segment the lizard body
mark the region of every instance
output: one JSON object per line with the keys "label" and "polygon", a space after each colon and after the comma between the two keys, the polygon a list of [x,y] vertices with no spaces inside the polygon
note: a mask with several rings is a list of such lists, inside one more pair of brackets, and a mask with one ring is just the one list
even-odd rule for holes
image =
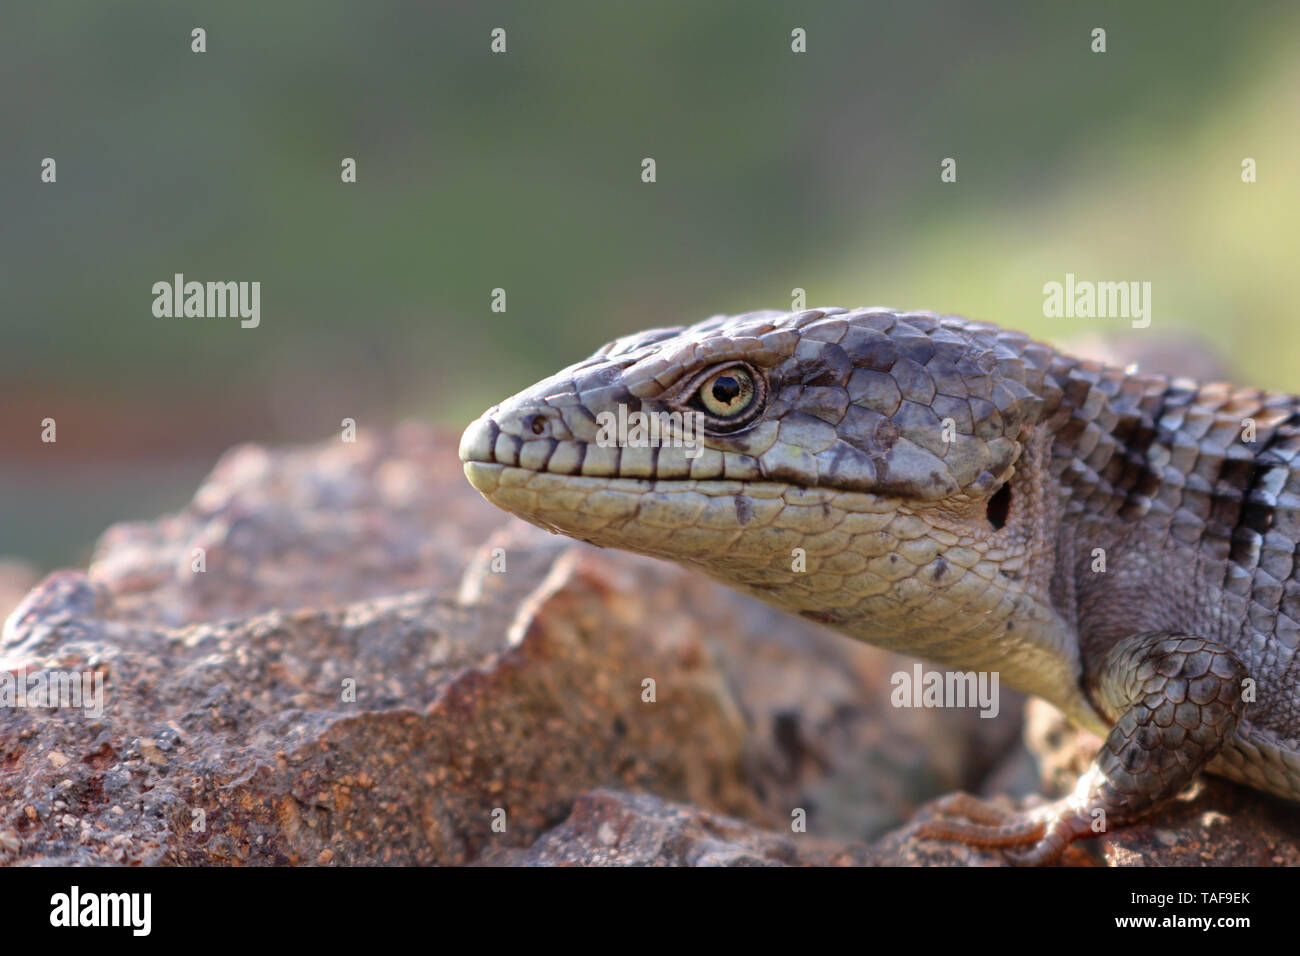
{"label": "lizard body", "polygon": [[[952,803],[954,820],[931,825],[925,834],[995,846],[1029,846],[1024,862],[1049,862],[1071,841],[1092,834],[1099,812],[1114,825],[1138,818],[1180,791],[1202,768],[1283,798],[1300,799],[1300,402],[1290,395],[1125,371],[1066,355],[1017,332],[952,316],[873,309],[756,312],[628,336],[491,409],[465,431],[460,451],[467,477],[491,502],[535,524],[583,540],[672,560],[852,637],[962,670],[996,671],[1011,685],[1049,700],[1080,724],[1108,738],[1077,794],[1041,812],[1003,821],[964,799]],[[621,411],[691,414],[702,426],[697,448],[608,443],[600,424]]]}

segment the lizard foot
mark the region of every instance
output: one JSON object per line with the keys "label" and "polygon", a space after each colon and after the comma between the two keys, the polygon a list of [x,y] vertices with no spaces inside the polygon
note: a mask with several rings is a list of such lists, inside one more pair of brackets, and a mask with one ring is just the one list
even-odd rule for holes
{"label": "lizard foot", "polygon": [[1081,811],[1076,797],[1069,797],[1023,811],[1011,810],[995,806],[964,792],[957,792],[934,801],[927,809],[936,815],[915,823],[912,833],[914,837],[964,843],[973,846],[1004,849],[1004,854],[1013,864],[1030,866],[1056,863],[1069,853],[1072,862],[1083,862],[1087,855],[1071,845],[1076,840],[1095,835],[1089,815]]}
{"label": "lizard foot", "polygon": [[1035,866],[1059,861],[1075,841],[1136,821],[1183,791],[1233,736],[1247,701],[1242,689],[1248,674],[1239,659],[1227,648],[1209,640],[1180,633],[1157,631],[1137,633],[1116,643],[1103,657],[1091,682],[1100,710],[1114,722],[1093,764],[1069,797],[1021,812],[998,809],[962,792],[934,803],[938,816],[918,824],[915,835],[1007,850],[1012,863]]}

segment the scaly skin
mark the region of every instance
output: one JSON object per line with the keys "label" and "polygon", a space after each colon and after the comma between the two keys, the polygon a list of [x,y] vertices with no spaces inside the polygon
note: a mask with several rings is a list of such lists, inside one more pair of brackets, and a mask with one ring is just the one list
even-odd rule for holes
{"label": "scaly skin", "polygon": [[[1020,862],[1051,862],[1075,839],[1138,818],[1184,788],[1202,768],[1291,800],[1300,800],[1300,566],[1300,406],[1292,396],[1138,374],[1071,358],[1018,333],[956,317],[873,309],[757,312],[626,337],[495,407],[467,428],[460,449],[469,481],[493,503],[533,523],[582,540],[676,561],[775,605],[867,642],[965,670],[997,671],[1008,684],[1051,701],[1078,723],[1108,737],[1096,764],[1073,797],[1026,814],[999,814],[960,794],[948,801],[945,818],[921,824],[921,835],[1026,849]],[[622,405],[629,412],[695,412],[704,423],[698,458],[682,447],[605,447],[595,417]]]}

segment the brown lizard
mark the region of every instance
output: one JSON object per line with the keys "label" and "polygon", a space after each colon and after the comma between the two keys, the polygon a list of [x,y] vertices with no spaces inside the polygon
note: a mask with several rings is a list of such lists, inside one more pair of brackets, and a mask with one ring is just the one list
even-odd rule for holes
{"label": "brown lizard", "polygon": [[[1149,814],[1206,770],[1293,801],[1300,798],[1300,405],[1293,395],[1130,372],[1068,356],[1016,332],[958,317],[875,309],[748,313],[628,336],[492,408],[467,428],[459,449],[469,481],[493,503],[535,524],[582,540],[675,561],[782,608],[856,638],[963,670],[996,671],[1011,685],[1046,699],[1106,742],[1073,796],[1025,812],[998,811],[960,793],[942,802],[940,816],[918,827],[921,835],[1012,849],[1017,862],[1051,863],[1075,840]],[[654,442],[609,426],[635,411],[664,424]]]}

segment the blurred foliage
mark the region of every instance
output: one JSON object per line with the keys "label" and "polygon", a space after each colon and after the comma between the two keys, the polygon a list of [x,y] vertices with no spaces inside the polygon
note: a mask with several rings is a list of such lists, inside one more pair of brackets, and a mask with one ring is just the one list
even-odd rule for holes
{"label": "blurred foliage", "polygon": [[[494,401],[626,332],[758,307],[788,307],[792,287],[807,288],[809,304],[878,304],[961,312],[1062,341],[1086,322],[1042,317],[1042,285],[1072,272],[1081,278],[1152,281],[1155,328],[1200,330],[1257,384],[1296,390],[1297,323],[1290,321],[1300,147],[1300,14],[1293,3],[1019,4],[805,2],[349,2],[197,4],[85,0],[6,9],[0,37],[0,184],[6,228],[0,233],[0,401],[0,551],[60,562],[116,516],[149,516],[186,499],[194,477],[230,440],[299,440],[331,433],[345,415],[369,423],[416,415],[456,428]],[[262,327],[244,331],[235,320],[153,318],[150,286],[177,271],[193,279],[262,281]],[[49,456],[33,419],[46,404],[60,408],[75,445],[81,408],[99,407],[94,442]],[[145,462],[140,495],[101,493],[110,459]],[[42,157],[58,159],[57,186],[38,182]],[[342,157],[358,159],[359,183],[338,182]],[[939,160],[957,158],[958,183],[940,184]],[[790,53],[790,29],[808,30],[808,54]],[[508,30],[508,53],[490,54],[489,31]],[[1259,183],[1240,182],[1242,157],[1259,161]],[[208,53],[190,53],[192,27],[207,28]],[[640,161],[656,158],[658,183],[640,183]],[[1089,32],[1106,28],[1108,52],[1090,53]],[[508,312],[489,311],[491,289],[507,289]]]}

